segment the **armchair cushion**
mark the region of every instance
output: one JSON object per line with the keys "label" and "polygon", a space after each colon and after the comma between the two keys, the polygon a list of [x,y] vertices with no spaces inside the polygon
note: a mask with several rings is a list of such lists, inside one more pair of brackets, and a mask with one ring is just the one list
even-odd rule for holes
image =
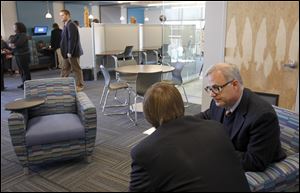
{"label": "armchair cushion", "polygon": [[66,114],[55,114],[51,115],[34,117],[28,121],[28,128],[26,134],[26,145],[29,146],[39,145],[52,143],[56,143],[69,140],[78,139],[83,139],[85,136],[84,126],[82,124],[79,118],[76,114],[64,113]]}
{"label": "armchair cushion", "polygon": [[287,158],[282,161],[271,165],[263,172],[246,172],[246,175],[251,191],[257,192],[255,191],[284,191],[286,187],[299,183],[297,179],[299,175],[299,153],[287,157]]}
{"label": "armchair cushion", "polygon": [[283,160],[279,162],[271,164],[264,172],[246,172],[246,175],[251,191],[257,192],[258,191],[299,191],[299,114],[280,107],[273,106],[276,113],[279,121],[281,134],[280,137],[282,147],[285,152],[288,156]]}

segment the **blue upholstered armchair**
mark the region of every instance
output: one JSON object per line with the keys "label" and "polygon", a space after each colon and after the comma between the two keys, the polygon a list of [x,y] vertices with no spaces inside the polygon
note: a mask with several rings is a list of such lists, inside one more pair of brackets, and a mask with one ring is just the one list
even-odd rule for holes
{"label": "blue upholstered armchair", "polygon": [[282,191],[299,191],[299,114],[290,111],[279,107],[273,106],[277,114],[279,120],[281,133],[281,144],[283,148],[287,155],[285,159],[280,162],[271,165],[263,172],[246,172],[246,176],[252,192],[253,190],[254,192],[263,191],[261,192],[269,191],[275,192]]}
{"label": "blue upholstered armchair", "polygon": [[46,100],[45,104],[19,112],[12,112],[8,119],[9,130],[11,137],[13,146],[17,156],[24,168],[25,173],[29,172],[28,167],[32,164],[36,164],[59,160],[63,160],[73,158],[79,156],[86,156],[88,162],[93,151],[96,135],[97,119],[95,107],[84,92],[76,92],[75,87],[75,80],[72,78],[51,78],[47,79],[27,80],[24,85],[24,98],[44,97]]}

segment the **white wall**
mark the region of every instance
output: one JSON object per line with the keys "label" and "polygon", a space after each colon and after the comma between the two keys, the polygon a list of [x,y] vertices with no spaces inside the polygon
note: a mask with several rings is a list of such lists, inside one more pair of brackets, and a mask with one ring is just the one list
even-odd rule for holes
{"label": "white wall", "polygon": [[161,24],[152,24],[154,25],[148,24],[150,25],[143,25],[143,47],[157,47],[157,48],[161,47],[162,43],[162,28],[163,28]]}
{"label": "white wall", "polygon": [[127,8],[125,7],[121,7],[121,16],[119,17],[123,16],[124,18],[123,22],[122,20],[121,23],[122,24],[127,24]]}
{"label": "white wall", "polygon": [[144,17],[148,17],[149,19],[149,21],[145,21],[144,24],[159,24],[161,23],[159,19],[160,14],[161,16],[161,10],[162,12],[161,8],[146,8],[144,12]]}
{"label": "white wall", "polygon": [[[100,11],[101,17],[101,23],[120,23],[121,9],[120,7],[114,6],[101,6],[101,13]],[[125,19],[126,21],[126,18]]]}
{"label": "white wall", "polygon": [[96,5],[94,5],[90,8],[92,8],[91,11],[92,16],[93,14],[94,20],[95,18],[99,19],[100,22],[100,10],[99,12],[100,7]]}
{"label": "white wall", "polygon": [[65,3],[56,1],[51,3],[53,3],[53,16],[54,22],[58,24],[61,29],[62,29],[64,24],[63,23],[60,18],[60,14],[59,16],[60,10],[63,10],[64,8],[64,4]]}
{"label": "white wall", "polygon": [[132,50],[138,50],[139,48],[139,24],[130,24],[126,25],[120,24],[105,24],[105,50],[107,51],[120,50],[124,50],[126,46],[134,46]]}
{"label": "white wall", "polygon": [[78,29],[79,31],[81,45],[83,50],[83,54],[80,58],[80,67],[83,69],[90,69],[94,68],[94,58],[93,43],[92,28],[86,27],[82,27]]}
{"label": "white wall", "polygon": [[[205,29],[204,34],[205,32],[204,42],[205,40],[204,53],[205,53],[204,60],[203,72],[205,73],[209,67],[216,63],[224,62],[225,35],[226,23],[226,7],[227,3],[224,1],[206,1],[206,10],[205,21],[206,19]],[[211,101],[211,97],[202,89],[202,111],[206,110],[209,106]],[[204,77],[203,86],[204,87],[208,84]]]}
{"label": "white wall", "polygon": [[4,40],[7,40],[9,36],[15,34],[14,29],[13,31],[13,26],[17,21],[16,2],[14,1],[1,1],[1,35],[2,35]]}

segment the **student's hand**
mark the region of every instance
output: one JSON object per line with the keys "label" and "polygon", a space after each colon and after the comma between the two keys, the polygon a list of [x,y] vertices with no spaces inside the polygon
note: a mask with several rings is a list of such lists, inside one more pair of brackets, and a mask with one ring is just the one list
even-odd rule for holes
{"label": "student's hand", "polygon": [[67,53],[67,57],[70,58],[71,58],[71,54],[69,53]]}

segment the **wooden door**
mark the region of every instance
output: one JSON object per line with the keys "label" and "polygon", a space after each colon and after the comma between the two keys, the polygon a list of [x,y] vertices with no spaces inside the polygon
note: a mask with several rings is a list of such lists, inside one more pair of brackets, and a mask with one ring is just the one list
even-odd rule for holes
{"label": "wooden door", "polygon": [[[299,2],[293,2],[283,1],[279,2],[271,1],[237,2],[229,1],[227,5],[226,41],[225,46],[225,62],[236,64],[240,69],[245,86],[255,91],[271,93],[279,95],[279,106],[293,110],[295,109],[297,86],[299,75]],[[293,61],[297,68],[292,68],[286,65]]]}

